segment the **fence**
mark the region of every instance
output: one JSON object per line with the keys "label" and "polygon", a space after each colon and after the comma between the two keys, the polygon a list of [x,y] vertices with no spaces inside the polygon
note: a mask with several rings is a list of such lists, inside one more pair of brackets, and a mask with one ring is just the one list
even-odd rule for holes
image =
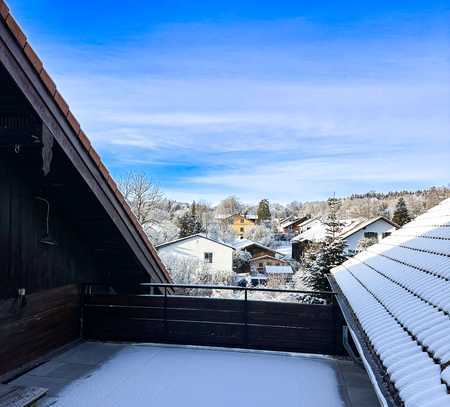
{"label": "fence", "polygon": [[[341,325],[340,312],[334,300],[334,293],[291,290],[281,290],[266,288],[245,288],[241,287],[157,284],[141,284],[145,290],[159,293],[132,295],[99,293],[95,286],[89,285],[84,286],[83,313],[83,337],[92,340],[146,342],[231,347],[313,353],[328,354],[339,354],[343,352],[340,339]],[[326,299],[326,304],[305,304],[301,303],[252,300],[251,295],[256,292],[279,293],[302,296],[306,295]],[[180,290],[226,290],[242,295],[242,299],[211,298],[198,296],[180,295]]]}

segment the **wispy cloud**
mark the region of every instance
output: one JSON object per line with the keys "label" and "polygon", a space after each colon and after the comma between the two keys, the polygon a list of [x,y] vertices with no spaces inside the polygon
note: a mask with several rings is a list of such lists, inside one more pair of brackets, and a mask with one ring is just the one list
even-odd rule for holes
{"label": "wispy cloud", "polygon": [[124,43],[69,45],[47,43],[42,50],[63,92],[96,146],[116,175],[129,168],[141,168],[154,176],[173,197],[215,199],[222,194],[235,192],[252,201],[264,196],[280,201],[322,198],[333,192],[340,194],[376,189],[412,187],[448,182],[450,155],[450,77],[449,40],[442,16],[405,18],[397,16],[394,20],[364,20],[348,25],[321,25],[301,18],[273,21],[240,22],[231,24],[195,23],[160,24]]}

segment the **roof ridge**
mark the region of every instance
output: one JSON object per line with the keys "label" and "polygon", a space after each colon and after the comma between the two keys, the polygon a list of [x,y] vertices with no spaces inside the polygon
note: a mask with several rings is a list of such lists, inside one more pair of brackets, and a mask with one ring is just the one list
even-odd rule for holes
{"label": "roof ridge", "polygon": [[234,251],[234,247],[231,245],[216,239],[207,236],[206,234],[202,233],[198,233],[180,238],[174,239],[170,241],[159,244],[154,247],[158,248],[161,248],[165,246],[185,240],[196,237],[201,237],[214,242],[228,247],[233,249]]}

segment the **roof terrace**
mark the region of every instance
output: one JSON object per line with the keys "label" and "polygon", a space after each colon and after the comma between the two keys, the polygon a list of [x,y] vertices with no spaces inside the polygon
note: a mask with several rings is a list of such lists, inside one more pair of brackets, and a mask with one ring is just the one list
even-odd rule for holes
{"label": "roof terrace", "polygon": [[75,346],[16,379],[10,385],[46,387],[48,394],[37,402],[37,406],[71,407],[76,406],[146,406],[150,405],[167,406],[232,406],[257,405],[261,407],[284,406],[310,406],[345,407],[377,406],[377,400],[364,370],[349,360],[320,356],[289,353],[163,345],[85,342]]}

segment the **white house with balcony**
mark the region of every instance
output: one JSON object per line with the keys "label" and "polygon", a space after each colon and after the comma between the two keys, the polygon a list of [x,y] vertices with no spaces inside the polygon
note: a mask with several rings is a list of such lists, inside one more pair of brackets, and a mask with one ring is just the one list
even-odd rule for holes
{"label": "white house with balcony", "polygon": [[232,271],[233,254],[234,248],[231,246],[222,242],[210,238],[203,234],[195,234],[193,235],[178,239],[158,245],[156,248],[161,255],[168,254],[170,255],[181,256],[197,259],[207,264],[212,270],[219,271]]}

